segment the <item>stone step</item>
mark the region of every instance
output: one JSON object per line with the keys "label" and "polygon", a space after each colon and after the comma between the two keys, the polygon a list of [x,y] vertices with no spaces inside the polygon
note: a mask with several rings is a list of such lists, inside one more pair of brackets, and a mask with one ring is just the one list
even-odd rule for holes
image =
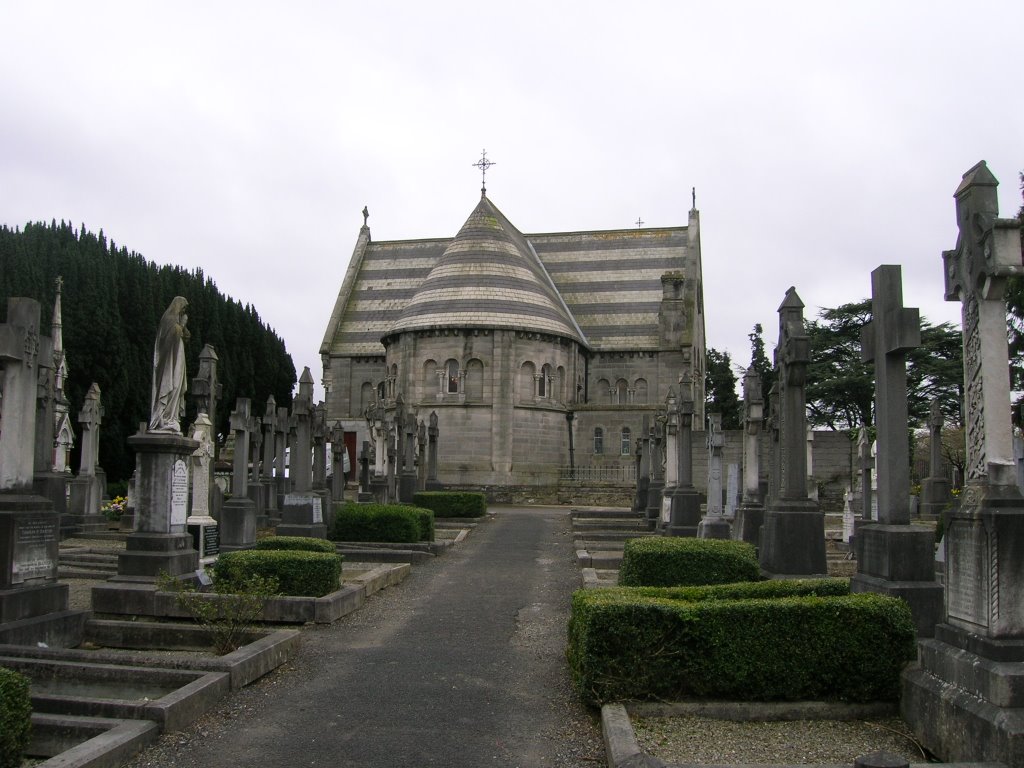
{"label": "stone step", "polygon": [[59,563],[62,565],[107,565],[112,564],[116,567],[117,559],[117,554],[83,553],[77,553],[61,552],[59,556]]}
{"label": "stone step", "polygon": [[576,539],[585,539],[589,541],[610,541],[623,542],[628,539],[639,538],[644,538],[658,535],[657,533],[645,529],[636,531],[612,531],[592,530],[580,531],[574,534]]}
{"label": "stone step", "polygon": [[621,508],[606,508],[584,509],[574,508],[570,510],[570,515],[573,519],[586,518],[646,519],[646,511],[637,512],[632,510]]}
{"label": "stone step", "polygon": [[603,531],[627,531],[644,532],[648,530],[648,525],[646,519],[600,519],[578,518],[573,521],[573,531],[605,530]]}
{"label": "stone step", "polygon": [[621,564],[623,555],[622,551],[599,551],[577,550],[577,558],[580,566],[584,568],[592,568],[609,570],[619,568]]}
{"label": "stone step", "polygon": [[77,578],[95,580],[105,580],[117,574],[117,568],[108,569],[97,566],[89,567],[78,567],[66,566],[62,564],[58,568],[58,579],[64,579]]}

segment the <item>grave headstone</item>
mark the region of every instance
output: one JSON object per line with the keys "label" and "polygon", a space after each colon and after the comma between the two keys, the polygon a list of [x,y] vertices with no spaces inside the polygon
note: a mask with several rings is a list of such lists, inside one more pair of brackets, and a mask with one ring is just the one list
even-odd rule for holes
{"label": "grave headstone", "polygon": [[[68,474],[72,471],[70,454],[75,442],[75,436],[70,416],[70,403],[67,398],[65,388],[69,373],[69,367],[63,343],[62,324],[62,307],[61,298],[63,282],[62,276],[55,279],[55,298],[51,329],[53,356],[54,384],[54,454],[52,464],[54,472]],[[66,512],[66,500],[54,508],[61,513]]]}
{"label": "grave headstone", "polygon": [[734,463],[729,463],[726,468],[726,478],[725,513],[726,520],[732,521],[735,517],[738,505],[739,487],[739,466]]}
{"label": "grave headstone", "polygon": [[80,465],[78,474],[69,484],[68,513],[74,530],[85,532],[102,530],[106,528],[106,522],[100,513],[101,503],[101,486],[96,474],[98,459],[100,430],[104,413],[99,385],[94,382],[87,392],[78,420],[81,430],[81,444]]}
{"label": "grave headstone", "polygon": [[249,479],[247,487],[248,498],[254,503],[257,527],[267,527],[269,523],[269,517],[267,511],[265,488],[262,479],[263,475],[262,454],[263,431],[261,417],[251,416],[249,422]]}
{"label": "grave headstone", "polygon": [[713,412],[708,414],[707,446],[708,450],[708,472],[706,513],[698,525],[698,538],[711,539],[728,539],[731,535],[729,522],[725,519],[722,498],[722,456],[724,445],[724,437],[721,426],[722,413]]}
{"label": "grave headstone", "polygon": [[[52,355],[40,356],[37,363],[37,383],[35,447],[33,489],[35,493],[50,500],[56,513],[64,515],[67,511],[67,473],[55,471],[55,421],[58,405],[58,398],[63,396],[57,389],[57,368],[63,352],[57,347],[57,338],[52,336]],[[56,310],[59,314],[59,286]],[[60,334],[60,327],[57,323],[56,332]]]}
{"label": "grave headstone", "polygon": [[253,424],[251,410],[251,402],[249,398],[237,398],[234,411],[230,414],[229,423],[234,439],[232,467],[231,497],[224,501],[220,517],[220,550],[227,552],[252,548],[256,542],[257,512],[256,504],[249,496],[249,474],[250,437]]}
{"label": "grave headstone", "polygon": [[855,521],[855,517],[853,509],[854,495],[848,487],[844,494],[844,504],[842,522],[843,522],[842,535],[842,541],[849,545],[854,535]]}
{"label": "grave headstone", "polygon": [[209,464],[213,463],[214,455],[213,426],[207,414],[201,412],[197,416],[193,429],[192,438],[199,444],[192,456],[192,497],[191,513],[187,519],[187,528],[193,540],[193,547],[199,554],[200,566],[205,567],[216,561],[219,550],[219,530],[217,522],[210,514],[210,498],[209,487],[210,479]]}
{"label": "grave headstone", "polygon": [[998,218],[997,180],[982,161],[966,173],[955,194],[958,231],[956,250],[943,252],[947,300],[961,302],[963,327],[967,474],[958,509],[951,511],[945,534],[945,622],[936,626],[935,638],[919,643],[920,664],[904,671],[901,695],[901,714],[922,744],[944,761],[1022,764],[1024,737],[1020,716],[1024,702],[1024,578],[1021,567],[1024,544],[1024,500],[1017,488],[1012,452],[1005,293],[1007,277],[1023,274],[1019,220]]}
{"label": "grave headstone", "polygon": [[875,465],[875,458],[873,453],[867,425],[862,425],[858,432],[857,454],[858,466],[860,473],[861,503],[861,520],[865,522],[872,522],[875,506],[875,500],[873,472]]}
{"label": "grave headstone", "polygon": [[[943,472],[941,432],[945,422],[938,399],[934,399],[931,404],[929,419],[929,476],[922,482],[921,503],[921,517],[931,520],[938,520],[951,500],[951,484]],[[1018,488],[1021,488],[1020,477],[1020,462],[1018,462]]]}
{"label": "grave headstone", "polygon": [[770,499],[765,512],[759,555],[762,570],[772,576],[822,575],[827,572],[824,530],[824,516],[815,502],[807,498],[805,390],[807,365],[810,361],[809,341],[804,323],[803,312],[804,305],[792,286],[779,308],[779,339],[775,352],[776,383],[778,387],[779,450],[778,463],[778,489],[775,498]]}
{"label": "grave headstone", "polygon": [[700,497],[693,482],[692,448],[694,408],[692,367],[689,355],[684,354],[682,371],[679,380],[679,436],[677,456],[678,463],[677,474],[677,488],[672,498],[670,522],[665,532],[671,536],[696,537],[699,523],[701,519]]}
{"label": "grave headstone", "polygon": [[917,308],[903,308],[901,268],[895,265],[881,265],[872,272],[872,321],[862,329],[862,355],[864,362],[873,362],[875,374],[875,404],[877,443],[877,505],[879,517],[877,523],[862,525],[857,529],[855,545],[858,569],[851,581],[851,592],[871,592],[902,598],[909,603],[919,637],[931,637],[942,612],[943,588],[935,581],[933,528],[910,524],[909,494],[910,480],[906,362],[906,353],[920,345],[920,320]]}
{"label": "grave headstone", "polygon": [[806,435],[806,448],[807,456],[806,460],[807,482],[807,497],[815,502],[819,502],[819,491],[817,482],[814,477],[813,458],[814,432],[812,428],[808,428]]}
{"label": "grave headstone", "polygon": [[59,532],[59,517],[49,500],[33,492],[38,383],[38,366],[52,359],[50,338],[40,336],[40,304],[31,298],[12,297],[8,300],[6,322],[0,324],[0,417],[2,424],[0,431],[0,643],[34,644],[39,641],[58,647],[74,646],[81,641],[87,612],[68,612],[68,585],[57,583]]}
{"label": "grave headstone", "polygon": [[428,441],[426,424],[423,420],[419,420],[417,427],[417,490],[426,491],[427,477],[427,447]]}
{"label": "grave headstone", "polygon": [[370,466],[372,461],[371,452],[371,447],[369,441],[363,441],[362,449],[359,455],[359,487],[357,499],[358,502],[370,502],[374,497],[370,485]]}
{"label": "grave headstone", "polygon": [[655,530],[661,513],[661,501],[663,494],[665,473],[664,460],[665,417],[660,414],[653,419],[650,436],[651,476],[648,491],[647,522],[648,530]]}
{"label": "grave headstone", "polygon": [[268,395],[264,416],[262,420],[263,437],[262,450],[262,469],[260,483],[267,516],[276,521],[278,517],[277,495],[274,489],[274,477],[276,440],[275,436],[277,413],[276,402],[273,395]]}
{"label": "grave headstone", "polygon": [[744,422],[743,447],[743,494],[741,503],[736,515],[733,534],[736,539],[757,545],[764,514],[764,506],[760,488],[760,438],[764,413],[761,377],[751,364],[744,376],[743,384]]}
{"label": "grave headstone", "polygon": [[406,407],[402,412],[400,421],[402,458],[401,469],[401,475],[399,479],[399,500],[403,503],[411,503],[417,488],[417,474],[415,465],[416,449],[416,415]]}
{"label": "grave headstone", "polygon": [[[207,343],[201,351],[199,357],[199,369],[197,374],[192,380],[192,395],[196,405],[196,413],[206,413],[212,425],[217,425],[218,407],[223,395],[223,386],[219,380],[218,373],[219,359],[214,347]],[[214,466],[217,459],[217,451],[216,432],[211,432],[214,454],[208,468],[207,487],[211,494],[209,505],[212,513],[213,507],[213,488]]]}
{"label": "grave headstone", "polygon": [[285,496],[289,489],[289,482],[287,462],[288,458],[288,435],[290,428],[290,416],[287,408],[278,406],[274,423],[274,443],[275,447],[274,460],[274,485],[272,491],[277,497],[276,506],[279,519]]}
{"label": "grave headstone", "polygon": [[312,458],[313,378],[307,366],[300,377],[297,396],[293,400],[293,416],[295,428],[295,442],[290,457],[290,470],[292,490],[285,496],[281,521],[275,529],[278,535],[326,538],[327,530],[325,522],[323,497],[312,489]]}

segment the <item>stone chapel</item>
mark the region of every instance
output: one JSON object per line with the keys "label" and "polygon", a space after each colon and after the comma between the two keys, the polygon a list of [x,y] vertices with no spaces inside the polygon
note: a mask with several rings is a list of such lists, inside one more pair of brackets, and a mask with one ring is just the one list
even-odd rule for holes
{"label": "stone chapel", "polygon": [[460,230],[451,238],[375,242],[364,220],[321,345],[328,424],[340,421],[361,446],[369,437],[365,414],[370,404],[391,408],[399,394],[421,421],[436,412],[440,429],[437,480],[446,487],[485,487],[511,497],[555,486],[571,465],[579,473],[630,479],[645,414],[653,419],[688,362],[694,377],[695,426],[703,424],[705,338],[698,210],[690,209],[686,226],[524,235],[484,193]]}

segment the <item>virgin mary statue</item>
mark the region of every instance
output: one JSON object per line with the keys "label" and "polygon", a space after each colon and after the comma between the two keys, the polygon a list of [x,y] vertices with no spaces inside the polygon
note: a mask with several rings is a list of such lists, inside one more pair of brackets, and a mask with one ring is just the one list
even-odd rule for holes
{"label": "virgin mary statue", "polygon": [[187,386],[184,342],[190,337],[186,327],[188,301],[180,296],[174,298],[161,318],[154,347],[153,366],[154,371],[151,400],[151,413],[147,431],[181,434],[180,422],[184,415],[184,399]]}

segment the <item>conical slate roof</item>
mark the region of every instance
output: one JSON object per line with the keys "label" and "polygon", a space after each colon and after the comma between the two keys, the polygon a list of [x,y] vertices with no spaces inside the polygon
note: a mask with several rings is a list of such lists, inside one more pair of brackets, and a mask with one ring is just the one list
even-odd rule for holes
{"label": "conical slate roof", "polygon": [[512,225],[487,197],[483,196],[463,226],[412,296],[388,331],[388,335],[406,331],[439,328],[486,328],[534,331],[559,335],[586,345],[586,340],[529,241]]}

